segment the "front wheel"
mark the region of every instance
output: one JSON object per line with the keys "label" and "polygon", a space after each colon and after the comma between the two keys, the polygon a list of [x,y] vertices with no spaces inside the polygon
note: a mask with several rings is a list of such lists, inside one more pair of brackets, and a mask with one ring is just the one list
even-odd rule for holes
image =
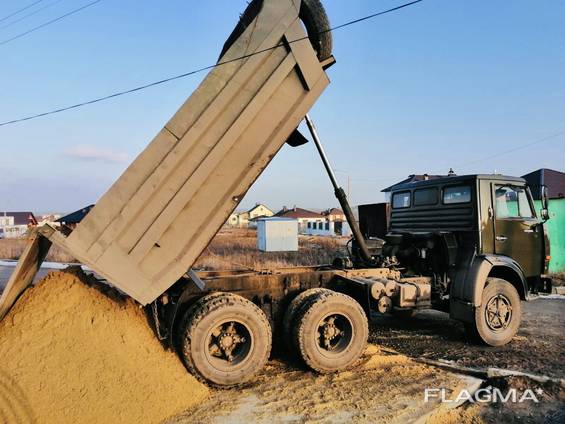
{"label": "front wheel", "polygon": [[247,381],[263,368],[270,354],[272,339],[270,325],[263,311],[250,301],[238,295],[227,293],[214,293],[199,300],[187,310],[180,332],[180,352],[186,366],[197,378],[218,386],[233,386]]}
{"label": "front wheel", "polygon": [[470,323],[466,324],[466,329],[472,339],[491,346],[500,346],[508,344],[517,332],[521,321],[521,301],[518,293],[514,286],[505,280],[497,278],[488,278],[486,286],[483,291],[481,305],[475,309],[474,323]]}

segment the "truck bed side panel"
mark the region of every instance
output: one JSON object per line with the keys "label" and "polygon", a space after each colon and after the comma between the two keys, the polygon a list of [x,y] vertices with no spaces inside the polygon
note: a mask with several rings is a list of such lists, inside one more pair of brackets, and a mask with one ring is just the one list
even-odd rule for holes
{"label": "truck bed side panel", "polygon": [[150,303],[181,277],[199,256],[251,186],[321,94],[329,82],[308,39],[292,42],[306,35],[298,18],[297,1],[264,2],[264,8],[253,23],[222,58],[222,62],[280,45],[274,49],[216,67],[145,150],[101,199],[95,207],[68,238],[57,237],[53,239],[120,289],[143,304]]}

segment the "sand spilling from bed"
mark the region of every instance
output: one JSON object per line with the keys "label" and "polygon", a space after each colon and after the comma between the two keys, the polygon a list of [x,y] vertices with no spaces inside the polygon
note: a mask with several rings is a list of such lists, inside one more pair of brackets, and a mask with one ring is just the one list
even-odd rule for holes
{"label": "sand spilling from bed", "polygon": [[145,314],[133,301],[120,297],[117,293],[87,279],[79,270],[51,273],[34,287],[26,291],[9,314],[0,324],[0,423],[32,423],[157,423],[190,407],[204,399],[208,393],[206,387],[194,379],[186,370],[176,355],[163,349],[150,328]]}

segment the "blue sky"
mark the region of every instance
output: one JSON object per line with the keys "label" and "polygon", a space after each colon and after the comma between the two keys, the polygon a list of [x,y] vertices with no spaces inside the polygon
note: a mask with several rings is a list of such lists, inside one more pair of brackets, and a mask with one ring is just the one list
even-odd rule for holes
{"label": "blue sky", "polygon": [[[542,167],[565,171],[565,134],[528,148],[490,158],[495,154],[565,131],[565,2],[556,0],[425,0],[421,4],[334,32],[334,54],[338,62],[329,72],[332,83],[311,112],[343,185],[350,178],[353,204],[382,201],[381,189],[412,173],[446,173],[451,166],[458,174],[496,171],[518,176]],[[245,6],[246,0],[192,1],[105,0],[66,19],[0,47],[0,121],[21,117],[115,92],[214,63],[222,44]],[[97,200],[205,77],[204,73],[145,91],[65,113],[0,128],[2,183],[0,187],[0,210],[70,211]],[[283,205],[321,208],[336,205],[331,188],[311,142],[301,148],[284,147],[245,198],[242,208],[261,201],[276,209]],[[401,4],[398,0],[324,0],[332,25]],[[0,42],[90,1],[61,0],[44,11],[0,31]],[[26,5],[33,0],[7,0],[0,3],[0,18]],[[0,23],[7,24],[25,13]]]}

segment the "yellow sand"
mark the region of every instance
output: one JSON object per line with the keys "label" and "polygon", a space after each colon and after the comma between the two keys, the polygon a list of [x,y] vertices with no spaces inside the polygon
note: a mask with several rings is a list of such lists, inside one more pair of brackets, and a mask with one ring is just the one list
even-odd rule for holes
{"label": "yellow sand", "polygon": [[143,311],[132,300],[127,300],[98,284],[85,284],[86,278],[80,271],[51,273],[36,286],[27,290],[9,314],[0,324],[0,423],[150,423],[157,423],[190,407],[204,399],[208,394],[206,387],[195,380],[185,369],[176,354],[165,351],[154,335]]}

